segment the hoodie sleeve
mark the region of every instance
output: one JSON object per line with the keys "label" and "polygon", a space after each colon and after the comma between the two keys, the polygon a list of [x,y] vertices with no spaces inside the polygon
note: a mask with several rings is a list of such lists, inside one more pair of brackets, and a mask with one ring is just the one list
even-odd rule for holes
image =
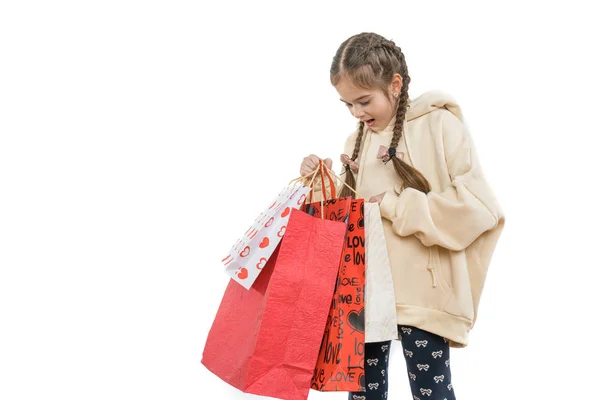
{"label": "hoodie sleeve", "polygon": [[397,195],[393,191],[387,192],[381,204],[381,212],[383,217],[391,221],[394,232],[401,236],[416,235],[425,246],[438,245],[454,251],[464,250],[481,235],[503,222],[504,217],[492,191],[483,174],[470,136],[462,121],[448,110],[442,118],[442,129],[444,153],[451,183],[446,189],[439,193],[431,191],[427,194],[412,188],[407,188]]}

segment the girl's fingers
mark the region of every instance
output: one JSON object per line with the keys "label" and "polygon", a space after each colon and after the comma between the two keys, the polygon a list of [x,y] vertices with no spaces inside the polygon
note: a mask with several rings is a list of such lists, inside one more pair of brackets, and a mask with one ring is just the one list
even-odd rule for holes
{"label": "girl's fingers", "polygon": [[[308,175],[316,170],[319,166],[321,159],[317,156],[312,154],[307,157],[305,157],[301,165],[300,172],[302,177]],[[332,163],[331,159],[327,159],[323,161],[330,170],[332,167]]]}
{"label": "girl's fingers", "polygon": [[301,176],[305,176],[310,174],[316,170],[316,168],[309,168],[305,166],[303,166],[300,171],[301,172]]}

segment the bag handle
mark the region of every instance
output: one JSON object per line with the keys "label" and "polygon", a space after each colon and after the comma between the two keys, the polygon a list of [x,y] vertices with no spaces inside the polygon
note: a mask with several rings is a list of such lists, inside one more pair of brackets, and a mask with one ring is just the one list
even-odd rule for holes
{"label": "bag handle", "polygon": [[[309,186],[312,190],[314,187],[314,182],[316,177],[319,176],[323,186],[324,178],[325,176],[329,180],[330,186],[330,193],[327,192],[324,187],[322,187],[323,194],[326,201],[328,193],[330,198],[331,199],[337,198],[336,189],[334,182],[330,172],[334,174],[333,171],[329,170],[322,160],[320,160],[319,165],[315,170],[308,175],[299,177],[292,180],[289,184],[297,182],[302,182],[305,186]],[[310,202],[312,202],[312,196],[313,194],[311,190],[310,198]]]}
{"label": "bag handle", "polygon": [[[305,176],[301,176],[294,179],[289,182],[289,185],[296,182],[302,182],[305,186],[309,186],[308,182],[307,184],[308,178],[312,177],[313,180],[315,176],[318,171],[319,173],[318,169],[315,169],[314,171],[309,174]],[[311,183],[312,181],[312,180],[310,181]]]}
{"label": "bag handle", "polygon": [[[326,175],[330,180],[330,185],[334,190],[333,198],[335,198],[335,188],[331,181],[331,176],[332,176],[339,181],[345,186],[351,190],[358,198],[362,198],[359,192],[351,187],[340,177],[332,170],[325,165],[324,166]],[[290,184],[297,182],[303,182],[307,186],[313,187],[313,183],[317,175],[321,175],[319,167],[306,176],[301,176],[291,181]],[[311,179],[309,182],[309,177]]]}
{"label": "bag handle", "polygon": [[[336,198],[336,189],[332,178],[327,168],[324,164],[322,160],[320,160],[318,169],[320,177],[321,183],[321,191],[323,194],[323,200],[327,201],[327,191],[325,185],[325,176],[328,178],[330,186],[330,199]],[[313,194],[314,190],[311,190],[310,195],[309,203],[313,203]],[[316,173],[311,182],[311,188],[313,188],[313,184]]]}
{"label": "bag handle", "polygon": [[[349,186],[347,183],[332,170],[329,170],[333,176],[334,177],[338,180],[345,186],[351,190],[357,197],[358,198],[362,198],[362,197],[358,192],[358,191]],[[328,169],[326,165],[325,167],[327,169]]]}

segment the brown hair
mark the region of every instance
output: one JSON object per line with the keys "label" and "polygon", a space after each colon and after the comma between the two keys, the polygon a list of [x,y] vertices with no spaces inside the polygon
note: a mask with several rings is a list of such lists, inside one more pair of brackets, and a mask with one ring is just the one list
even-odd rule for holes
{"label": "brown hair", "polygon": [[[404,56],[401,50],[394,42],[374,33],[360,33],[349,38],[340,45],[333,59],[330,71],[330,78],[332,85],[336,86],[345,76],[357,86],[367,89],[378,88],[391,99],[387,88],[397,72],[402,78],[402,86],[396,109],[396,117],[390,149],[396,149],[402,136],[405,117],[408,106],[408,89],[410,80]],[[420,172],[397,157],[393,156],[391,160],[398,175],[403,182],[403,188],[411,187],[426,193],[431,190],[429,182]],[[360,150],[364,129],[364,122],[360,121],[358,125],[358,134],[351,160],[356,161]],[[346,183],[356,190],[356,183],[354,175],[350,169],[346,168]],[[354,193],[345,186],[339,197],[354,197]]]}

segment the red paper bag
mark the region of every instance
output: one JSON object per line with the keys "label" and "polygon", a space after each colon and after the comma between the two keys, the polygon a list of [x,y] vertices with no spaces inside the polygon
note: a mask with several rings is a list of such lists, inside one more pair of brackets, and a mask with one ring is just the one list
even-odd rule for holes
{"label": "red paper bag", "polygon": [[336,281],[346,228],[345,224],[313,217],[297,210],[292,210],[285,234],[280,244],[251,288],[247,290],[236,282],[230,280],[206,342],[201,362],[211,371],[226,382],[245,392],[291,400],[306,400],[331,302],[331,298]]}
{"label": "red paper bag", "polygon": [[[331,306],[310,388],[321,391],[365,391],[364,360],[365,327],[364,304],[365,270],[364,199],[352,200],[348,199],[329,200],[324,205],[324,218],[347,220],[347,233],[340,263],[339,273]],[[320,215],[321,207],[320,203],[314,203],[304,209],[315,209],[315,217]],[[349,214],[344,214],[345,204],[349,206]]]}

